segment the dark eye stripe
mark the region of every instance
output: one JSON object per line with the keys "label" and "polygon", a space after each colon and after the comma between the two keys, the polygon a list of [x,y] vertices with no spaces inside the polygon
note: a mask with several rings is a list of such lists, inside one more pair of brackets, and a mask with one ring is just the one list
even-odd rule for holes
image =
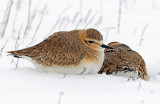
{"label": "dark eye stripe", "polygon": [[94,41],[88,41],[88,43],[94,43]]}

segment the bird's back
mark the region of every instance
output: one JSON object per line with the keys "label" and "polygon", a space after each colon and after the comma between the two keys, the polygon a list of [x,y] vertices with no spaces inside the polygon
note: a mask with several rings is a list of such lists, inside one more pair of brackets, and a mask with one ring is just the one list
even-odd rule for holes
{"label": "bird's back", "polygon": [[103,52],[105,52],[105,56],[103,66],[101,70],[103,70],[108,74],[112,74],[113,72],[117,72],[125,70],[125,71],[128,70],[133,71],[131,70],[135,71],[139,71],[138,72],[143,79],[148,76],[148,73],[147,73],[145,61],[143,60],[142,56],[135,51],[133,50],[128,46],[124,44],[122,44],[118,43],[120,44],[113,46],[115,45],[111,46],[115,49],[109,50],[108,49]]}
{"label": "bird's back", "polygon": [[[78,36],[78,31],[72,31],[70,32],[58,32],[52,35],[43,41],[36,45],[31,47],[20,50],[15,51],[11,51],[8,53],[10,53],[17,57],[28,57],[35,61],[37,64],[41,64],[45,66],[59,65],[66,66],[71,65],[75,65],[79,64],[80,60],[82,60],[84,56],[83,50],[81,50],[83,46],[83,44],[81,44],[79,35]],[[81,45],[81,48],[80,46]]]}

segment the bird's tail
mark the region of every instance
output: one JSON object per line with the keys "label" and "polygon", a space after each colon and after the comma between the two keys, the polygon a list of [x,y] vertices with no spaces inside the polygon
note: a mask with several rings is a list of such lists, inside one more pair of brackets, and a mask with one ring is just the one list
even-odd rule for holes
{"label": "bird's tail", "polygon": [[152,78],[151,77],[147,72],[147,69],[145,68],[144,67],[143,73],[141,73],[143,77],[141,78],[144,80],[148,81]]}
{"label": "bird's tail", "polygon": [[23,58],[20,56],[22,56],[19,51],[21,51],[20,50],[16,51],[10,51],[6,53],[10,53],[7,55],[12,55],[17,58]]}
{"label": "bird's tail", "polygon": [[147,81],[149,81],[151,78],[151,76],[147,74],[146,77],[145,75],[143,79]]}

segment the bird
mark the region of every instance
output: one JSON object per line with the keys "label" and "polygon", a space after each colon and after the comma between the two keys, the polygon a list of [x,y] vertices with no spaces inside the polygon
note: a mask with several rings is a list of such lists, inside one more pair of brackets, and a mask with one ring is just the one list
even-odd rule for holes
{"label": "bird", "polygon": [[98,71],[101,69],[104,59],[104,48],[108,48],[111,49],[113,48],[108,46],[104,44],[103,43],[103,38],[101,33],[97,30],[93,28],[88,28],[90,29],[86,29],[67,31],[63,31],[57,32],[50,36],[49,37],[38,44],[24,49],[13,51],[9,51],[10,55],[13,55],[14,57],[27,59],[28,60],[32,63],[38,68],[40,68],[44,70],[51,70],[57,73],[70,74],[93,74],[97,73],[98,75]]}
{"label": "bird", "polygon": [[134,80],[137,76],[138,79],[139,77],[145,80],[149,80],[150,78],[150,76],[149,76],[147,71],[145,62],[141,55],[135,51],[131,49],[128,45],[120,43],[121,42],[112,42],[107,45],[111,47],[114,49],[107,49],[107,47],[104,51],[105,55],[103,65],[100,71],[99,70],[99,74],[103,74],[101,73],[106,72],[107,75],[120,73],[124,73],[121,75],[125,75],[124,76],[128,74],[130,72],[134,72],[132,73],[137,75],[136,76],[132,75],[134,76],[130,75],[133,77],[133,76],[135,77]]}

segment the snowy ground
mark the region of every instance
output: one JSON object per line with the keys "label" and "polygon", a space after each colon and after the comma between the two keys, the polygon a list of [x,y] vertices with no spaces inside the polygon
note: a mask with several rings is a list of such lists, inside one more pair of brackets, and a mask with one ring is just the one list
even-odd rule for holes
{"label": "snowy ground", "polygon": [[[23,35],[27,24],[28,12],[28,0],[14,0],[11,10],[10,16],[5,35],[4,37],[0,39],[0,104],[107,104],[152,104],[160,104],[160,69],[159,65],[160,61],[160,40],[159,42],[160,34],[160,0],[122,0],[120,28],[120,33],[117,33],[118,14],[119,8],[119,0],[66,0],[43,0],[40,1],[36,0],[32,0],[31,5],[30,19],[33,19],[33,21],[30,26],[26,37],[23,39],[24,35]],[[7,56],[7,51],[14,50],[16,45],[17,49],[19,49],[31,46],[41,41],[50,34],[59,31],[65,30],[68,31],[76,28],[78,29],[89,28],[96,28],[104,35],[104,43],[107,44],[112,41],[117,41],[128,44],[133,49],[141,54],[145,61],[147,66],[148,72],[151,76],[151,80],[145,81],[139,79],[135,81],[126,81],[129,79],[122,77],[103,74],[89,75],[67,75],[65,78],[63,74],[58,74],[51,72],[39,71],[29,62],[21,58],[18,62],[18,66],[16,69],[17,58],[12,60],[12,56]],[[3,15],[8,3],[8,0],[0,0],[0,22],[0,32],[3,25]],[[140,46],[139,44],[143,30],[144,30],[143,39]],[[44,7],[45,7],[42,22],[40,23],[40,20],[42,16]],[[19,38],[17,45],[15,44],[19,33]],[[33,18],[34,10],[36,10],[34,19]],[[32,38],[36,33],[35,37],[32,43]],[[6,42],[8,43],[3,47]],[[38,29],[39,22],[40,25]],[[145,30],[143,29],[147,26]],[[1,54],[2,47],[3,49]]]}

